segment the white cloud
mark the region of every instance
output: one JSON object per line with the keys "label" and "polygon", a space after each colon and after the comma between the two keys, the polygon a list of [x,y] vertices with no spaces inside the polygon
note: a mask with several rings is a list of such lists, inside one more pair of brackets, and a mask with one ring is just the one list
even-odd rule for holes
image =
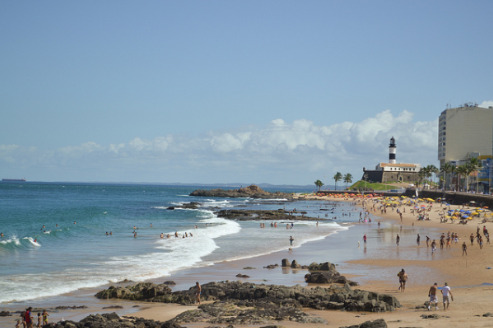
{"label": "white cloud", "polygon": [[479,103],[479,107],[488,108],[491,106],[493,107],[493,101],[483,101],[480,105]]}
{"label": "white cloud", "polygon": [[[137,176],[159,176],[158,181],[189,179],[196,182],[221,182],[236,181],[242,177],[250,177],[258,182],[289,183],[301,183],[312,176],[319,178],[333,171],[350,172],[358,179],[363,166],[372,167],[382,161],[387,161],[389,139],[394,135],[397,143],[397,161],[402,162],[415,162],[424,165],[437,162],[437,121],[414,121],[414,114],[405,110],[395,117],[389,109],[374,116],[357,121],[322,125],[303,119],[287,122],[282,119],[276,119],[263,126],[240,130],[234,128],[227,132],[211,132],[206,135],[192,138],[182,135],[161,136],[149,140],[137,137],[129,141],[106,146],[91,142],[64,147],[56,150],[45,151],[25,148],[15,145],[0,145],[0,169],[22,163],[26,170],[38,166],[47,166],[54,170],[58,167],[71,168],[76,172],[83,170],[119,172],[133,178],[113,178],[112,181],[147,181]],[[287,181],[277,181],[285,177]]]}

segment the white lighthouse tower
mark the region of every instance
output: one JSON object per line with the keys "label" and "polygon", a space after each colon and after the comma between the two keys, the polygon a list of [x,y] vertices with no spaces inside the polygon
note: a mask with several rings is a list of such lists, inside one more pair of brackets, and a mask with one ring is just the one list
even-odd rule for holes
{"label": "white lighthouse tower", "polygon": [[389,151],[389,163],[392,164],[396,164],[396,146],[394,137],[393,136],[390,140]]}

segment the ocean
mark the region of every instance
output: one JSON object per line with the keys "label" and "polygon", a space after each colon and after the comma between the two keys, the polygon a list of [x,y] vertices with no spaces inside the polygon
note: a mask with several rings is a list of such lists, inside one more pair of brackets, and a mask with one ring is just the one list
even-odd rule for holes
{"label": "ocean", "polygon": [[[203,187],[185,186],[54,183],[0,183],[0,232],[5,235],[0,240],[0,303],[20,302],[30,300],[38,300],[86,288],[95,287],[124,280],[142,281],[162,277],[190,268],[209,266],[215,263],[253,257],[286,249],[289,245],[289,235],[295,235],[294,248],[308,242],[322,239],[349,228],[343,223],[358,221],[358,214],[341,216],[350,212],[350,205],[343,203],[335,205],[326,201],[304,201],[288,202],[284,199],[260,200],[247,198],[237,199],[193,197],[188,196],[192,191]],[[312,221],[294,221],[294,228],[289,230],[280,222],[277,228],[270,228],[270,222],[265,222],[266,228],[260,229],[260,221],[236,221],[219,218],[213,213],[220,208],[257,209],[271,210],[285,207],[287,211],[295,208],[308,212],[308,216],[325,218],[325,214],[338,217],[337,221],[320,222],[318,226]],[[201,208],[196,210],[184,209],[167,210],[167,207],[194,201],[202,203]],[[174,235],[176,231],[181,237],[160,239],[160,233]],[[181,238],[185,231],[194,237]],[[300,190],[279,190],[285,192],[300,192]]]}

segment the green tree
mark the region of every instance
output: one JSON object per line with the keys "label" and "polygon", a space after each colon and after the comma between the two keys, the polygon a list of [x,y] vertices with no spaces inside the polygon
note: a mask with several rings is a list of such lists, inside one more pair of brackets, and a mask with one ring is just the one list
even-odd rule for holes
{"label": "green tree", "polygon": [[463,164],[459,166],[458,166],[456,170],[457,176],[457,190],[460,190],[461,185],[460,183],[461,177],[465,177],[467,181],[467,177],[469,170],[467,164]]}
{"label": "green tree", "polygon": [[335,180],[335,190],[337,190],[337,182],[341,180],[342,178],[342,174],[339,172],[338,172],[334,175],[333,179]]}
{"label": "green tree", "polygon": [[343,180],[346,184],[346,189],[348,188],[348,184],[351,183],[352,183],[352,175],[350,173],[346,173],[348,174],[345,174]]}
{"label": "green tree", "polygon": [[[447,174],[449,174],[453,173],[453,169],[454,167],[449,163],[445,163],[440,167],[440,171],[443,175],[443,179],[444,183],[445,184],[447,180]],[[443,188],[446,189],[446,187],[444,184]]]}
{"label": "green tree", "polygon": [[[466,163],[469,169],[468,176],[466,177],[469,177],[471,173],[476,173],[482,166],[481,161],[477,158],[470,158],[468,163]],[[468,178],[466,181],[466,185],[467,185],[466,189],[468,189]]]}
{"label": "green tree", "polygon": [[324,184],[321,180],[316,180],[314,183],[318,188],[319,192],[321,188]]}

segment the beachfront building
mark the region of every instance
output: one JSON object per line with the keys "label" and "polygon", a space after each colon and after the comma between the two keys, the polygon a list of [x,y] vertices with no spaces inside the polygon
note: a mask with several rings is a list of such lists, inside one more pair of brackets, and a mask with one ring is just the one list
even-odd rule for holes
{"label": "beachfront building", "polygon": [[493,141],[493,107],[485,108],[477,107],[477,104],[465,104],[457,108],[449,108],[443,111],[439,117],[438,130],[438,158],[441,166],[446,163],[457,161],[467,160],[471,157],[471,153],[477,153],[481,155],[492,155]]}
{"label": "beachfront building", "polygon": [[[484,189],[488,191],[492,175],[491,159],[493,144],[493,107],[485,108],[480,107],[475,103],[467,103],[455,108],[448,108],[440,114],[438,124],[438,158],[441,167],[446,163],[456,166],[466,163],[471,158],[476,158],[480,159],[483,165],[483,169],[478,173],[477,182],[483,185]],[[446,175],[445,185],[454,185],[453,175]]]}
{"label": "beachfront building", "polygon": [[405,182],[412,183],[419,180],[420,164],[401,163],[397,163],[396,156],[396,145],[394,137],[390,138],[389,151],[389,163],[378,163],[375,168],[375,170],[367,170],[364,166],[362,180],[366,181],[386,183],[387,182]]}

